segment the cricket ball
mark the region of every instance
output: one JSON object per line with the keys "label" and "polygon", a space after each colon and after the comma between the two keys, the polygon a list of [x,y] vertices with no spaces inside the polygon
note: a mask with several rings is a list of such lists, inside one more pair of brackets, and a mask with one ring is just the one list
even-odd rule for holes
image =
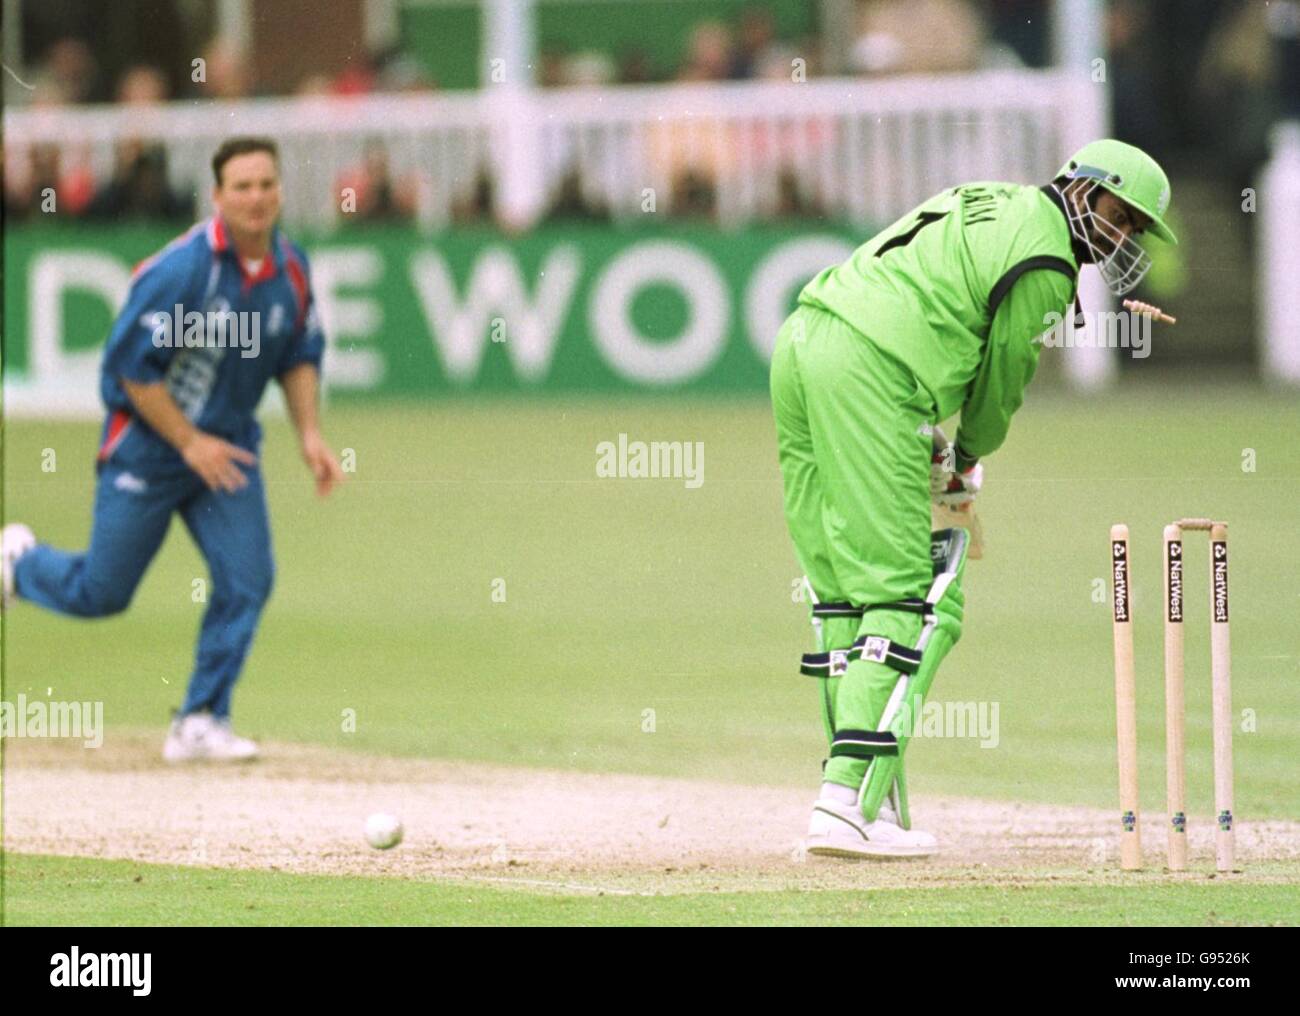
{"label": "cricket ball", "polygon": [[403,827],[401,821],[395,816],[385,813],[376,813],[369,816],[365,823],[365,834],[367,842],[375,849],[384,850],[394,847],[401,842],[403,835]]}

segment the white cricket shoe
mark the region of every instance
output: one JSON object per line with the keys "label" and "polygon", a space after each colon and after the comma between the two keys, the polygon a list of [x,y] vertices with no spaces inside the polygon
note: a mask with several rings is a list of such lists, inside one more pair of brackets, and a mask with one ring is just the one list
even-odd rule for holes
{"label": "white cricket shoe", "polygon": [[897,823],[897,816],[887,804],[880,808],[876,821],[868,824],[856,804],[849,805],[832,799],[822,798],[815,802],[805,843],[808,853],[821,856],[861,858],[923,857],[937,852],[937,840],[929,833],[902,829]]}
{"label": "white cricket shoe", "polygon": [[0,607],[8,608],[16,598],[14,571],[18,559],[36,545],[35,536],[29,527],[20,523],[12,523],[5,526],[0,531],[0,571],[2,571],[2,593],[0,593]]}
{"label": "white cricket shoe", "polygon": [[227,718],[219,720],[206,713],[194,713],[174,720],[163,748],[163,759],[170,763],[197,761],[245,761],[255,759],[260,751],[255,741],[235,735]]}

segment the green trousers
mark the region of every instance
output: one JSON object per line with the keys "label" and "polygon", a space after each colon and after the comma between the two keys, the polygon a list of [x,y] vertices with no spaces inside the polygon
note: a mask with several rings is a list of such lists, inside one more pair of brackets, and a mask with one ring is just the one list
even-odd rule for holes
{"label": "green trousers", "polygon": [[[866,336],[827,311],[801,304],[786,321],[777,336],[770,377],[788,527],[800,564],[820,602],[847,601],[857,605],[883,604],[926,595],[931,582],[929,467],[936,404],[907,368],[875,347]],[[899,673],[882,663],[856,659],[841,677],[822,679],[822,708],[829,739],[839,730],[875,730]],[[823,625],[824,649],[847,649],[860,634],[879,635],[914,646],[923,622],[919,614],[884,608],[867,612],[862,619],[828,619]],[[824,779],[858,789],[868,762],[861,758],[831,757]]]}

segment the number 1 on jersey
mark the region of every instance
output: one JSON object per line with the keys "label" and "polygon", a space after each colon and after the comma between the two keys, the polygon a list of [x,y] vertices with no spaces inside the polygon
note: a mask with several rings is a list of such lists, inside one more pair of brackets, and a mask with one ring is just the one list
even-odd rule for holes
{"label": "number 1 on jersey", "polygon": [[893,248],[905,246],[912,241],[922,228],[946,217],[949,212],[920,212],[916,223],[905,233],[891,239],[882,245],[875,253],[875,257],[881,257],[884,253]]}

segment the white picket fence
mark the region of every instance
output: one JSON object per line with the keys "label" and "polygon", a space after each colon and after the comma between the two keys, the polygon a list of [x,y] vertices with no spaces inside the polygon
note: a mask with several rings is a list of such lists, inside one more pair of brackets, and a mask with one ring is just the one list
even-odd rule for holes
{"label": "white picket fence", "polygon": [[733,226],[774,214],[782,175],[791,173],[806,196],[827,212],[865,225],[886,223],[942,187],[970,179],[1046,180],[1072,145],[1090,138],[1102,120],[1103,89],[1066,72],[1016,70],[921,78],[817,80],[797,83],[745,82],[533,91],[509,90],[343,99],[267,99],[236,103],[175,103],[151,108],[79,107],[6,111],[6,160],[19,168],[32,143],[56,142],[67,164],[87,164],[98,180],[111,175],[117,142],[132,138],[164,145],[172,186],[205,194],[210,180],[209,160],[220,139],[239,133],[272,135],[281,144],[286,171],[285,218],[289,224],[328,227],[340,220],[339,182],[360,163],[367,143],[382,142],[395,178],[418,180],[418,222],[430,230],[448,225],[455,202],[469,199],[481,172],[496,183],[501,203],[524,222],[541,214],[567,175],[576,171],[586,199],[627,220],[644,215],[649,190],[662,214],[677,174],[691,168],[714,184],[720,223]]}

